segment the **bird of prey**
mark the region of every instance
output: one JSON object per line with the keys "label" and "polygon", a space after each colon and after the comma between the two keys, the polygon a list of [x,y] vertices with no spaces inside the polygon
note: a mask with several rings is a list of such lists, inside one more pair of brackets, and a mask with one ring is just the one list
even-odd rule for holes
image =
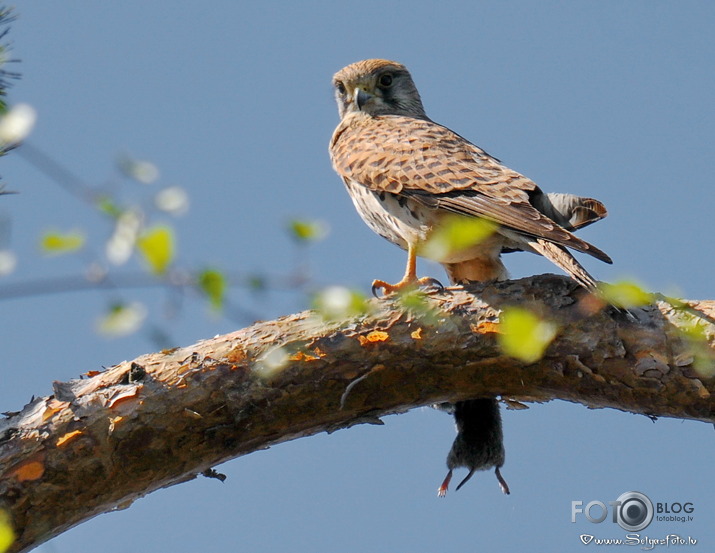
{"label": "bird of prey", "polygon": [[[507,273],[500,257],[502,252],[521,250],[543,255],[588,289],[594,292],[597,283],[566,248],[586,253],[608,263],[612,262],[607,254],[574,235],[572,231],[605,217],[606,209],[600,201],[566,194],[546,194],[531,180],[505,166],[501,162],[450,129],[431,120],[426,114],[418,91],[408,70],[401,63],[380,59],[370,59],[351,64],[334,74],[333,83],[341,120],[330,141],[330,153],[333,166],[342,178],[358,212],[372,230],[408,252],[407,268],[403,279],[395,285],[375,279],[372,290],[382,289],[388,294],[433,280],[416,277],[416,255],[429,257],[443,264],[452,283],[507,279]],[[432,249],[424,247],[430,237],[455,216],[488,222],[494,230],[486,236],[458,248]]]}

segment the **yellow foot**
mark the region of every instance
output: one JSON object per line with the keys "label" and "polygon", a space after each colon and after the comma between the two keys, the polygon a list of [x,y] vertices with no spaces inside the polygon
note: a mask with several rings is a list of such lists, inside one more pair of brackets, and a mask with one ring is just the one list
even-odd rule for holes
{"label": "yellow foot", "polygon": [[404,279],[396,284],[393,285],[381,280],[374,280],[372,284],[372,292],[375,297],[380,297],[378,294],[378,290],[382,288],[384,296],[390,295],[419,287],[423,287],[435,289],[438,291],[443,291],[444,287],[438,280],[428,277],[417,279]]}

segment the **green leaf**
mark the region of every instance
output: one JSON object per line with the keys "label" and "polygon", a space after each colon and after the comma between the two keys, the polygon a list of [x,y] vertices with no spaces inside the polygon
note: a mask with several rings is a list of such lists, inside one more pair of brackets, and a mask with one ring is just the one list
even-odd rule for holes
{"label": "green leaf", "polygon": [[8,550],[15,540],[15,536],[13,528],[11,524],[10,518],[7,512],[3,510],[0,510],[0,553],[4,553]]}
{"label": "green leaf", "polygon": [[62,233],[54,231],[51,231],[44,234],[41,240],[40,246],[44,254],[53,255],[60,255],[74,252],[82,248],[85,242],[85,236],[79,231],[71,231],[66,233]]}
{"label": "green leaf", "polygon": [[320,291],[313,299],[313,307],[325,320],[335,320],[346,319],[366,313],[368,306],[366,297],[359,292],[340,286],[333,286]]}
{"label": "green leaf", "polygon": [[198,277],[198,285],[202,292],[206,294],[209,299],[209,303],[214,310],[220,311],[223,306],[227,284],[225,275],[220,271],[211,269],[207,269],[200,273]]}
{"label": "green leaf", "polygon": [[173,230],[169,227],[161,225],[149,229],[142,233],[137,242],[137,247],[152,273],[156,275],[163,275],[173,260],[174,256],[174,237]]}
{"label": "green leaf", "polygon": [[598,287],[603,299],[612,305],[622,308],[629,308],[653,304],[653,298],[652,294],[646,291],[640,286],[634,282],[630,281],[621,281],[613,284],[605,283],[599,283]]}
{"label": "green leaf", "polygon": [[691,357],[691,364],[700,377],[711,378],[715,375],[715,362],[708,338],[707,331],[707,326],[704,322],[694,317],[681,325],[681,334],[684,340],[688,345],[688,350]]}
{"label": "green leaf", "polygon": [[544,352],[556,335],[557,329],[556,325],[540,318],[532,312],[526,309],[515,307],[510,307],[503,310],[500,321],[499,343],[504,353],[512,357],[528,363],[536,362],[543,356]]}
{"label": "green leaf", "polygon": [[439,323],[440,316],[440,312],[430,304],[429,298],[425,292],[417,288],[409,288],[397,294],[397,301],[403,309],[407,311],[415,318],[428,325],[435,325]]}
{"label": "green leaf", "polygon": [[492,222],[482,218],[455,215],[446,217],[420,249],[420,254],[431,259],[443,259],[456,252],[470,248],[482,242],[494,233],[498,225]]}
{"label": "green leaf", "polygon": [[323,222],[319,221],[297,220],[293,220],[289,222],[289,231],[292,237],[299,242],[312,242],[317,241],[323,238],[327,235],[327,227]]}

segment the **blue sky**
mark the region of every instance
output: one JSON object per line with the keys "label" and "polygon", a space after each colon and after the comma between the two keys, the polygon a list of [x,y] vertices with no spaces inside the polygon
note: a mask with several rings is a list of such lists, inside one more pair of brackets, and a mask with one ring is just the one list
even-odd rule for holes
{"label": "blue sky", "polygon": [[[123,153],[153,162],[161,170],[161,185],[182,185],[191,195],[191,211],[177,222],[180,264],[187,266],[215,265],[234,272],[282,274],[292,267],[297,252],[284,227],[292,217],[324,220],[331,232],[307,252],[316,285],[344,284],[367,292],[373,277],[397,281],[404,267],[404,253],[372,233],[359,218],[328,160],[327,143],[338,120],[330,85],[331,74],[349,63],[374,56],[398,60],[410,68],[429,114],[536,181],[545,190],[593,196],[606,203],[610,217],[584,231],[583,236],[613,257],[612,267],[580,257],[597,279],[635,278],[652,289],[700,299],[712,298],[715,131],[714,3],[706,2],[603,1],[599,2],[295,2],[127,2],[116,3],[76,2],[19,2],[11,36],[23,78],[12,88],[9,100],[34,105],[39,119],[29,141],[93,185],[116,183],[117,194],[129,201],[148,198],[147,188],[117,178],[114,162]],[[693,501],[695,520],[691,524],[654,523],[643,533],[655,538],[673,532],[713,545],[713,426],[689,421],[659,420],[561,402],[504,412],[507,459],[503,472],[513,495],[502,496],[492,474],[479,473],[463,489],[439,501],[436,495],[454,433],[450,417],[426,408],[387,418],[383,427],[360,427],[283,444],[217,467],[229,477],[225,483],[200,479],[146,496],[126,511],[99,516],[39,548],[48,553],[159,551],[378,551],[577,550],[581,532],[606,537],[624,534],[615,524],[570,523],[571,500],[612,502],[624,491],[639,490],[658,502]],[[147,303],[151,318],[180,346],[236,329],[238,322],[209,316],[203,303],[188,297],[175,317],[165,320],[166,293],[152,289],[119,293],[86,292],[7,300],[0,303],[2,410],[18,410],[33,395],[50,394],[52,380],[64,380],[156,349],[147,331],[112,341],[94,333],[94,319],[118,296]],[[88,257],[46,259],[38,253],[38,238],[46,229],[84,228],[98,249],[109,231],[102,218],[47,177],[18,151],[0,161],[3,180],[20,195],[1,198],[0,219],[12,221],[10,245],[19,255],[19,268],[0,285],[53,275],[77,275],[85,269]],[[301,293],[271,292],[259,298],[235,289],[231,299],[266,319],[305,308],[309,300]],[[513,276],[555,271],[546,260],[516,253],[505,260]],[[441,267],[421,261],[419,273],[443,279]]]}

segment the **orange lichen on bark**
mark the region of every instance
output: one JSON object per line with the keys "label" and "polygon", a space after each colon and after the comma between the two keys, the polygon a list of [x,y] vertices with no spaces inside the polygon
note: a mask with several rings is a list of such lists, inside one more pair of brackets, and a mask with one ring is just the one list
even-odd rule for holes
{"label": "orange lichen on bark", "polygon": [[56,444],[57,447],[60,447],[67,443],[71,440],[82,434],[82,431],[78,430],[74,430],[76,431],[69,432],[60,437],[57,441]]}
{"label": "orange lichen on bark", "polygon": [[8,474],[11,477],[15,478],[20,482],[37,480],[43,476],[45,470],[44,459],[44,454],[42,453],[30,458],[17,465],[10,470]]}
{"label": "orange lichen on bark", "polygon": [[89,378],[91,378],[98,375],[102,373],[102,371],[92,370],[91,370],[84,373],[82,374],[85,376]]}
{"label": "orange lichen on bark", "polygon": [[109,428],[109,433],[115,432],[114,431],[118,425],[124,418],[123,416],[119,416],[108,419],[110,423]]}
{"label": "orange lichen on bark", "polygon": [[389,334],[383,331],[373,331],[365,336],[358,336],[361,345],[365,345],[370,343],[381,342],[386,342],[389,338]]}
{"label": "orange lichen on bark", "polygon": [[303,361],[308,362],[317,360],[326,355],[319,350],[316,350],[312,352],[303,351],[299,351],[288,358],[292,361],[296,361],[300,362]]}
{"label": "orange lichen on bark", "polygon": [[500,333],[500,324],[497,322],[486,321],[482,321],[477,324],[471,324],[470,328],[474,333],[481,334],[496,334]]}

